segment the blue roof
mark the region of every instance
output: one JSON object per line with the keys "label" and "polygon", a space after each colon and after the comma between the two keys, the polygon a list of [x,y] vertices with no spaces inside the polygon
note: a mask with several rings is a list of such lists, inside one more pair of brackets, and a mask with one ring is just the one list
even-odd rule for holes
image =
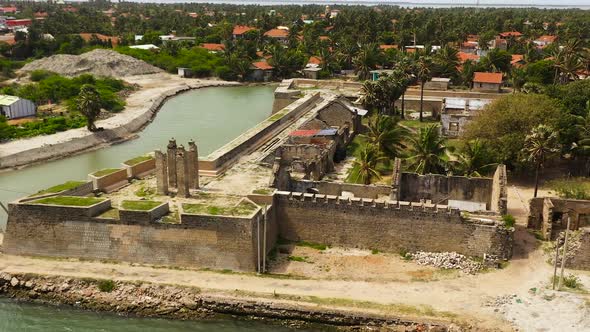
{"label": "blue roof", "polygon": [[328,128],[330,129],[323,129],[318,132],[315,136],[333,136],[337,134],[337,129],[333,128]]}

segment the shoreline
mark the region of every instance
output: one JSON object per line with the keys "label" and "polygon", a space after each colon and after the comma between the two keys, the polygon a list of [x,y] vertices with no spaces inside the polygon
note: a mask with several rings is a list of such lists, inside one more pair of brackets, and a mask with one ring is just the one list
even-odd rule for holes
{"label": "shoreline", "polygon": [[65,277],[24,273],[13,273],[1,272],[0,277],[0,295],[14,300],[52,305],[63,305],[85,310],[114,313],[122,316],[190,320],[198,320],[220,318],[235,318],[249,320],[261,320],[288,326],[304,327],[312,325],[319,325],[348,331],[366,328],[383,328],[387,330],[402,328],[406,331],[449,331],[463,330],[449,320],[414,317],[406,317],[369,310],[357,310],[334,306],[321,306],[310,302],[280,299],[280,295],[275,293],[276,300],[236,291],[235,294],[227,294],[186,286],[166,284],[157,284],[141,281],[114,281],[102,279]]}
{"label": "shoreline", "polygon": [[153,121],[163,104],[170,98],[185,92],[196,89],[212,87],[241,86],[239,82],[179,78],[173,75],[161,73],[157,74],[141,75],[121,78],[127,82],[140,85],[140,88],[127,98],[125,110],[109,118],[97,122],[97,127],[103,127],[104,131],[92,133],[85,128],[79,128],[44,136],[39,136],[16,140],[0,145],[0,174],[39,164],[46,161],[57,160],[121,143],[138,137],[138,133]]}

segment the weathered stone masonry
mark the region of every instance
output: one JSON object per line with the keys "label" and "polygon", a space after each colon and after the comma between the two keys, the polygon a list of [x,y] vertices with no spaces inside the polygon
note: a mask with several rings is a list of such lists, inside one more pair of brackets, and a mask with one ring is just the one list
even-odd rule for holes
{"label": "weathered stone masonry", "polygon": [[492,221],[486,222],[463,219],[457,209],[449,209],[445,206],[424,205],[405,202],[388,202],[359,199],[346,200],[333,196],[283,192],[274,194],[281,237],[298,242],[302,240],[348,247],[357,247],[367,249],[377,249],[390,252],[409,251],[452,251],[471,256],[496,255],[502,258],[510,258],[512,254],[512,232]]}

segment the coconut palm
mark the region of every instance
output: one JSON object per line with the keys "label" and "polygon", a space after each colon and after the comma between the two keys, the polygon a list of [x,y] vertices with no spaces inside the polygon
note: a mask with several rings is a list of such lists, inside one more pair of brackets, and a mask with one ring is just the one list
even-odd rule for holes
{"label": "coconut palm", "polygon": [[424,85],[432,78],[431,74],[432,66],[432,61],[430,57],[426,56],[420,56],[417,62],[416,67],[416,76],[420,83],[421,88],[420,95],[420,114],[419,118],[422,123],[423,120],[423,105],[424,89]]}
{"label": "coconut palm", "polygon": [[371,70],[373,70],[378,62],[378,53],[377,48],[375,44],[367,44],[363,46],[354,59],[355,70],[358,76],[359,80],[366,80],[369,76]]}
{"label": "coconut palm", "polygon": [[353,182],[358,183],[362,183],[369,186],[373,179],[380,179],[381,177],[379,173],[376,168],[378,163],[387,159],[379,155],[379,153],[376,148],[370,145],[366,144],[361,148],[358,156],[353,162],[353,168],[351,169],[350,178]]}
{"label": "coconut palm", "polygon": [[97,131],[97,128],[95,124],[96,119],[100,113],[102,102],[100,95],[94,86],[89,84],[86,84],[81,87],[78,97],[76,99],[76,106],[78,111],[79,111],[86,117],[88,130],[92,132]]}
{"label": "coconut palm", "polygon": [[409,157],[405,158],[409,163],[409,167],[414,171],[421,174],[432,173],[439,173],[444,171],[446,150],[445,139],[440,136],[439,125],[433,124],[419,129],[417,135],[410,139],[410,145],[407,154]]}
{"label": "coconut palm", "polygon": [[548,126],[541,124],[531,130],[530,134],[527,135],[525,139],[525,143],[522,151],[525,156],[525,160],[535,164],[535,182],[534,197],[537,197],[539,176],[540,171],[546,159],[559,151],[558,133]]}
{"label": "coconut palm", "polygon": [[453,78],[457,76],[460,63],[458,56],[458,50],[448,45],[446,45],[437,52],[433,58],[433,61],[435,66],[435,70],[438,76],[443,77]]}
{"label": "coconut palm", "polygon": [[367,139],[367,143],[374,147],[384,156],[391,159],[399,156],[402,150],[406,148],[405,141],[409,132],[405,128],[400,126],[398,119],[390,116],[377,115],[377,116],[369,120],[366,133],[361,135]]}
{"label": "coconut palm", "polygon": [[483,141],[476,139],[475,140],[467,141],[459,154],[456,155],[456,159],[453,163],[454,169],[461,175],[473,177],[479,177],[490,172],[495,163],[489,163],[489,154]]}

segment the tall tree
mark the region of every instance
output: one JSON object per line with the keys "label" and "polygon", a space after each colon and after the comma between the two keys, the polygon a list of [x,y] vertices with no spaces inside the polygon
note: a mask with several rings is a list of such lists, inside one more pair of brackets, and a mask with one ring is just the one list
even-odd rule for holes
{"label": "tall tree", "polygon": [[354,59],[355,69],[358,76],[359,80],[364,80],[368,79],[371,70],[373,70],[378,62],[378,51],[376,45],[371,43],[372,44],[365,44],[358,53]]}
{"label": "tall tree", "polygon": [[423,120],[423,106],[424,90],[424,86],[432,77],[431,73],[432,67],[432,61],[430,57],[426,56],[420,56],[416,64],[416,76],[420,83],[421,90],[420,91],[420,114],[419,118],[422,123]]}
{"label": "tall tree", "polygon": [[407,153],[408,157],[405,159],[410,163],[409,167],[415,172],[422,174],[431,173],[442,173],[445,169],[445,157],[447,149],[444,138],[440,136],[439,125],[433,124],[420,128],[415,136],[410,139],[410,145]]}
{"label": "tall tree", "polygon": [[79,95],[76,99],[77,109],[86,117],[87,121],[87,126],[88,130],[92,132],[97,131],[97,128],[95,124],[96,119],[100,113],[101,107],[102,102],[99,94],[94,86],[89,84],[86,84],[81,87]]}
{"label": "tall tree", "polygon": [[492,168],[497,163],[490,162],[492,158],[486,144],[482,140],[476,139],[465,142],[465,145],[460,150],[452,164],[453,164],[453,169],[458,173],[464,176],[476,177],[480,177],[490,172]]}
{"label": "tall tree", "polygon": [[525,144],[522,151],[524,153],[526,161],[530,162],[535,164],[535,180],[534,197],[537,197],[539,178],[539,174],[544,162],[551,156],[559,151],[558,133],[548,126],[541,124],[531,130],[530,134],[525,137]]}

